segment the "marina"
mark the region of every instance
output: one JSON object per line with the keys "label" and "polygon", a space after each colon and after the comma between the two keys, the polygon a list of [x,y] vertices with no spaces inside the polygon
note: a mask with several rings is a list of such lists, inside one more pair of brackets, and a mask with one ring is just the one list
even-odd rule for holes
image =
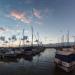
{"label": "marina", "polygon": [[0,75],[75,75],[75,20],[75,0],[0,0]]}
{"label": "marina", "polygon": [[8,58],[6,57],[13,58],[11,57],[15,58],[22,55],[30,55],[28,56],[33,55],[34,55],[38,54],[43,51],[44,51],[44,47],[39,46],[41,47],[33,47],[29,46],[31,47],[27,47],[19,48],[19,46],[17,50],[17,48],[5,48],[2,50],[1,48],[0,53],[0,57],[3,58]]}
{"label": "marina", "polygon": [[8,58],[2,59],[0,59],[0,75],[6,75],[7,72],[8,75],[12,74],[10,75],[21,75],[19,74],[26,75],[24,74],[29,75],[36,75],[34,74],[38,75],[40,74],[47,75],[74,75],[75,73],[74,71],[67,73],[69,72],[66,72],[58,67],[54,64],[55,57],[55,53],[56,53],[55,49],[46,49],[45,51],[35,56],[27,56],[26,58],[26,56],[14,59],[13,58],[11,59],[6,59]]}
{"label": "marina", "polygon": [[[22,33],[23,33],[22,40],[21,40],[23,44],[21,46],[19,43],[19,46],[13,47],[14,46],[8,47],[10,46],[6,47],[1,47],[0,50],[0,58],[3,59],[7,59],[7,60],[11,59],[15,59],[24,57],[25,59],[25,56],[27,60],[28,59],[31,57],[35,57],[33,56],[39,55],[47,49],[49,48],[50,49],[55,49],[56,50],[55,54],[55,58],[53,64],[54,62],[56,66],[61,69],[65,71],[66,72],[70,72],[74,70],[75,68],[75,43],[73,42],[69,42],[69,31],[67,34],[67,42],[64,42],[64,36],[62,42],[61,43],[47,44],[43,44],[41,43],[40,45],[40,41],[38,36],[37,44],[32,43],[34,42],[33,38],[34,39],[33,31],[33,27],[31,26],[32,35],[30,36],[32,36],[31,40],[31,44],[29,45],[28,45],[24,42],[26,38],[27,40],[27,36],[24,35],[24,29]],[[14,39],[17,37],[13,36],[13,40]],[[2,37],[1,39],[3,39]]]}

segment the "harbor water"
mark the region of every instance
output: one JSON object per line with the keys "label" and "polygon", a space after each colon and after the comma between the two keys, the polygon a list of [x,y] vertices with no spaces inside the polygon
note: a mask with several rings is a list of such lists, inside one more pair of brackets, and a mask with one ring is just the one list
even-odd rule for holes
{"label": "harbor water", "polygon": [[45,51],[40,53],[40,54],[37,55],[32,57],[33,56],[21,57],[23,58],[9,59],[0,59],[0,75],[75,75],[75,73],[73,72],[67,73],[61,69],[56,67],[54,63],[55,54],[56,50],[52,49],[46,49]]}

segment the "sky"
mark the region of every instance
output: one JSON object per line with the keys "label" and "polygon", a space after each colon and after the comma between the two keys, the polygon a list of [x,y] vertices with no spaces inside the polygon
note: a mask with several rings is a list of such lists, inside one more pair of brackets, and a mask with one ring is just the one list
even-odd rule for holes
{"label": "sky", "polygon": [[13,35],[17,35],[17,38],[21,38],[22,36],[22,31],[24,28],[25,32],[24,34],[30,38],[31,40],[31,27],[32,25],[34,30],[34,34],[35,36],[33,37],[37,37],[37,32],[39,33],[40,39],[43,43],[54,43],[60,41],[62,36],[64,35],[65,37],[65,42],[66,40],[66,35],[68,30],[70,33],[70,41],[73,41],[73,37],[71,37],[75,35],[75,0],[0,0],[0,36],[5,36],[7,38],[11,37]]}

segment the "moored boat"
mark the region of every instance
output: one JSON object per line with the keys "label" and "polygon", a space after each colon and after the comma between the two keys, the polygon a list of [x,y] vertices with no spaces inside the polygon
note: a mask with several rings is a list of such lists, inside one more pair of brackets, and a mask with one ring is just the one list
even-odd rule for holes
{"label": "moored boat", "polygon": [[61,51],[61,49],[56,51],[55,60],[56,65],[61,68],[67,72],[72,71],[75,67],[75,50],[72,46],[72,48],[63,48]]}

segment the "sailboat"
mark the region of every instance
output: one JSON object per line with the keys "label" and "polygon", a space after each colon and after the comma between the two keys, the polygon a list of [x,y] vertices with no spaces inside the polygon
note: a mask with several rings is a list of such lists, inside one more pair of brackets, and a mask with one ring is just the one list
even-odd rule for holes
{"label": "sailboat", "polygon": [[[62,48],[56,51],[55,60],[55,62],[56,66],[62,69],[67,72],[69,72],[75,69],[75,45],[70,48]],[[69,42],[69,33],[68,31],[67,38],[67,45],[71,44]]]}
{"label": "sailboat", "polygon": [[[35,55],[39,53],[44,50],[44,47],[39,45],[39,42],[37,46],[36,47],[33,43],[34,36],[33,35],[33,26],[31,26],[32,38],[31,46],[25,47],[24,48],[24,53],[27,55]],[[38,38],[38,43],[39,41],[39,36]]]}

